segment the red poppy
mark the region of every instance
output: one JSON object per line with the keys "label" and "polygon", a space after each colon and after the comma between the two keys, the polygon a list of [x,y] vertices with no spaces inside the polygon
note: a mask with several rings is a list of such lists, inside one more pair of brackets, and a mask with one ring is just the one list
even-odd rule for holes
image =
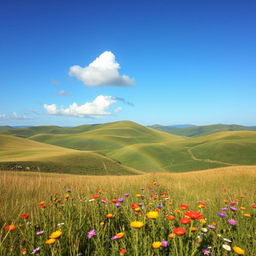
{"label": "red poppy", "polygon": [[136,204],[131,204],[131,208],[133,209],[138,208],[138,205]]}
{"label": "red poppy", "polygon": [[116,203],[119,201],[116,199],[112,199],[111,202]]}
{"label": "red poppy", "polygon": [[92,199],[96,199],[100,197],[99,195],[95,194],[91,196]]}
{"label": "red poppy", "polygon": [[180,209],[185,210],[189,208],[189,206],[187,205],[180,205]]}
{"label": "red poppy", "polygon": [[168,220],[174,220],[175,218],[175,217],[171,215],[166,217]]}
{"label": "red poppy", "polygon": [[119,250],[120,254],[124,254],[128,251],[127,250],[123,248]]}
{"label": "red poppy", "polygon": [[180,223],[185,224],[189,224],[191,222],[190,218],[188,218],[184,217],[186,218],[181,218],[180,221]]}
{"label": "red poppy", "polygon": [[22,219],[26,219],[31,215],[27,214],[22,214],[21,217]]}
{"label": "red poppy", "polygon": [[187,216],[191,218],[192,219],[200,219],[204,218],[203,214],[202,216],[201,213],[193,211],[188,211],[184,214]]}
{"label": "red poppy", "polygon": [[174,228],[173,231],[174,234],[180,236],[186,233],[186,229],[185,229],[181,227],[177,227],[179,228]]}
{"label": "red poppy", "polygon": [[256,204],[254,204],[253,203],[252,208],[256,208]]}

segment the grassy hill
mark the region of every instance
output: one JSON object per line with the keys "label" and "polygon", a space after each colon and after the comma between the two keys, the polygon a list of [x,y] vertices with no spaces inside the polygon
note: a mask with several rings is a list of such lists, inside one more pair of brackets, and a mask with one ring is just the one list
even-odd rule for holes
{"label": "grassy hill", "polygon": [[0,135],[0,169],[26,170],[55,172],[98,175],[113,174],[118,175],[123,174],[138,174],[140,172],[132,168],[124,166],[112,159],[94,152],[86,151],[80,151],[51,145],[37,142],[28,139],[20,138],[8,135]]}
{"label": "grassy hill", "polygon": [[[228,131],[216,133],[205,136],[188,138],[175,135],[140,125],[136,123],[127,121],[93,125],[87,125],[70,128],[64,128],[51,126],[43,127],[34,127],[15,129],[16,136],[21,136],[22,133],[27,136],[26,143],[38,143],[37,146],[34,144],[26,149],[26,161],[32,161],[35,153],[35,161],[39,162],[55,164],[64,166],[65,172],[72,171],[78,172],[80,167],[88,173],[89,167],[100,173],[134,173],[139,171],[144,172],[163,172],[168,171],[175,172],[179,172],[208,169],[225,166],[236,165],[251,165],[256,164],[256,131]],[[13,143],[15,151],[7,150],[5,154],[1,154],[0,160],[3,164],[2,156],[9,157],[9,161],[16,159],[17,150],[22,155],[22,146],[18,147],[19,143]],[[2,130],[2,133],[10,132],[10,129]],[[49,150],[50,143],[55,150]],[[12,138],[23,139],[13,136]],[[104,165],[101,162],[108,163]]]}
{"label": "grassy hill", "polygon": [[164,131],[173,134],[181,136],[192,137],[196,137],[208,135],[214,133],[225,131],[233,131],[252,130],[256,130],[255,126],[250,127],[246,126],[237,125],[231,124],[233,125],[218,124],[214,124],[216,125],[200,126],[193,126],[182,128],[175,128],[175,126],[165,126],[157,125],[151,126],[152,128]]}

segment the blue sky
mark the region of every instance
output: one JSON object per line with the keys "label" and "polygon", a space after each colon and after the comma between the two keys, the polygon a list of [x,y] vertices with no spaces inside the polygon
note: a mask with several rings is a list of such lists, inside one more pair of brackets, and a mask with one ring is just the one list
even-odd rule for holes
{"label": "blue sky", "polygon": [[0,31],[1,35],[0,46],[0,125],[52,125],[71,126],[89,123],[111,122],[121,120],[130,120],[143,124],[194,124],[201,125],[219,123],[232,123],[248,125],[256,125],[256,8],[256,1],[239,0],[151,1],[120,0],[70,1],[29,1],[9,0],[1,3],[0,14]]}

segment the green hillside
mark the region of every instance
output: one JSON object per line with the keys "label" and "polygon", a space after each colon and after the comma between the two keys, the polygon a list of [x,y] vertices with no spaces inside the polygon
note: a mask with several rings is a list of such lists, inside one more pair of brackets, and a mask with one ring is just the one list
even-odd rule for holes
{"label": "green hillside", "polygon": [[43,171],[68,173],[100,175],[111,174],[115,175],[126,174],[138,174],[140,172],[132,168],[124,166],[112,159],[94,152],[86,151],[79,151],[37,142],[27,139],[6,135],[0,135],[0,168],[5,169]]}
{"label": "green hillside", "polygon": [[[10,141],[3,146],[5,152],[1,152],[0,160],[2,164],[9,161],[14,162],[16,158],[20,161],[36,161],[41,163],[61,166],[65,172],[78,172],[80,169],[90,173],[89,166],[94,174],[98,172],[94,170],[100,170],[99,173],[134,173],[139,171],[144,172],[162,172],[167,171],[178,172],[207,169],[218,167],[234,165],[249,165],[256,164],[256,131],[228,131],[215,133],[205,136],[189,138],[175,135],[140,125],[136,123],[127,121],[109,123],[94,125],[87,125],[70,128],[65,128],[49,126],[45,127],[34,127],[15,129],[16,136],[21,136],[21,132],[27,131],[26,137],[30,132],[31,136],[26,139],[10,136],[9,137],[21,140],[26,142],[27,147],[23,150],[23,146],[19,146],[19,142],[11,143]],[[13,145],[13,150],[5,149]],[[22,154],[25,154],[25,159],[20,158]],[[30,146],[30,143],[37,143]]]}
{"label": "green hillside", "polygon": [[252,130],[256,130],[256,127],[254,126],[251,127],[238,125],[234,125],[214,124],[216,125],[200,126],[194,126],[182,128],[175,128],[172,126],[164,126],[158,125],[150,126],[155,129],[164,131],[173,134],[181,136],[192,137],[196,137],[208,135],[214,133],[225,131],[235,131]]}

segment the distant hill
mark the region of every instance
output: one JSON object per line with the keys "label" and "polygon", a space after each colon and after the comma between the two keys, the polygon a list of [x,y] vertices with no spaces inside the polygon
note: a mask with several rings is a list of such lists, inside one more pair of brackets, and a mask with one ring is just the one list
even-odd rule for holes
{"label": "distant hill", "polygon": [[[133,122],[127,121],[121,121],[119,122],[91,125],[84,125],[76,127],[66,128],[55,126],[47,126],[20,128],[21,129],[13,128],[0,131],[5,136],[18,139],[23,141],[27,146],[23,148],[17,141],[12,143],[15,151],[5,149],[10,141],[4,146],[0,144],[3,149],[0,159],[1,162],[28,161],[34,161],[34,154],[36,154],[35,161],[45,164],[50,161],[55,170],[60,170],[60,168],[54,167],[55,162],[59,167],[61,162],[64,172],[78,172],[80,167],[83,173],[91,174],[89,168],[91,165],[91,172],[98,174],[123,174],[145,172],[163,172],[167,171],[176,172],[199,170],[232,165],[251,165],[256,164],[256,131],[230,131],[216,132],[223,126],[227,129],[227,125],[219,125],[207,126],[209,133],[209,127],[212,133],[210,134],[198,137],[191,137],[179,136],[152,128],[143,126]],[[231,125],[228,129],[242,129],[243,126]],[[171,130],[197,129],[200,127],[188,127]],[[26,157],[24,159],[20,158],[23,153]],[[201,127],[201,133],[205,132],[203,127]],[[47,148],[51,144],[54,149]],[[31,142],[38,143],[29,146]],[[61,153],[56,154],[61,148]]]}
{"label": "distant hill", "polygon": [[140,173],[138,170],[122,165],[117,161],[102,155],[95,152],[74,150],[33,141],[28,139],[20,138],[8,135],[0,135],[0,148],[1,152],[0,157],[0,169],[7,170],[25,170],[50,172],[54,172],[80,174],[104,175],[109,174],[113,175],[136,174]]}
{"label": "distant hill", "polygon": [[187,127],[164,126],[158,125],[154,125],[150,127],[156,129],[171,133],[172,134],[189,137],[196,137],[203,136],[214,133],[225,131],[233,131],[252,130],[256,130],[256,126],[248,127],[250,126],[233,125],[235,124],[230,125],[220,124],[214,124],[216,125],[198,126],[187,125]]}

